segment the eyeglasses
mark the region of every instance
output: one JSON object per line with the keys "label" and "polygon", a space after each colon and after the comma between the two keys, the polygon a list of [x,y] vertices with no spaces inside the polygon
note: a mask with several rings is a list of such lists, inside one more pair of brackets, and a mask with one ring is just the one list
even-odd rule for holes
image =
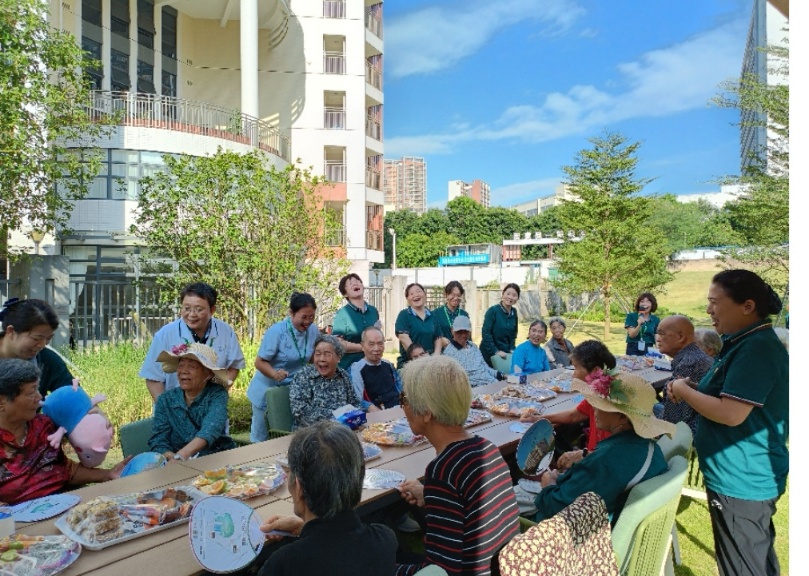
{"label": "eyeglasses", "polygon": [[183,307],[181,310],[183,314],[190,314],[194,313],[198,315],[209,311],[209,308],[197,307]]}
{"label": "eyeglasses", "polygon": [[399,395],[399,402],[400,406],[405,407],[403,406],[409,405],[409,401],[404,391],[401,391]]}

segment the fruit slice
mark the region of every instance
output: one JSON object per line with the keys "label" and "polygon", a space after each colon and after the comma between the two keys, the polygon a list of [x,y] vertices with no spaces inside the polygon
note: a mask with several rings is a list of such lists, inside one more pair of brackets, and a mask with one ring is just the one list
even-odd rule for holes
{"label": "fruit slice", "polygon": [[207,486],[201,487],[200,486],[200,490],[205,493],[210,495],[214,495],[221,494],[225,492],[227,488],[227,483],[223,480],[219,480]]}
{"label": "fruit slice", "polygon": [[219,480],[227,478],[227,472],[226,468],[221,468],[215,470],[205,471],[204,474],[206,478],[213,480]]}

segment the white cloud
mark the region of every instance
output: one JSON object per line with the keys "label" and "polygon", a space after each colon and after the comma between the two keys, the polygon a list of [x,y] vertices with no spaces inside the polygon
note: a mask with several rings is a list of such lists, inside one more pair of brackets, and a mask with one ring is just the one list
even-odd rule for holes
{"label": "white cloud", "polygon": [[449,154],[458,143],[470,141],[489,141],[510,140],[534,143],[546,142],[578,134],[586,134],[628,119],[666,116],[689,110],[706,107],[716,93],[721,82],[739,75],[747,21],[735,20],[715,29],[694,36],[678,44],[644,53],[636,61],[620,63],[616,67],[617,76],[604,89],[591,85],[573,85],[566,93],[554,92],[547,95],[541,103],[508,107],[494,120],[484,124],[472,125],[458,121],[454,124],[461,129],[449,128],[446,132],[404,137],[394,137],[386,139],[386,152],[395,155]]}
{"label": "white cloud", "polygon": [[395,77],[434,73],[452,66],[461,60],[479,51],[493,36],[509,27],[527,20],[539,23],[545,35],[560,34],[570,29],[584,11],[573,2],[557,0],[470,0],[463,2],[444,2],[437,6],[430,6],[387,21],[385,30],[386,72]]}
{"label": "white cloud", "polygon": [[511,184],[492,189],[490,196],[492,205],[503,206],[509,207],[519,203],[528,201],[547,196],[553,194],[555,189],[561,182],[562,174],[555,178],[549,178]]}

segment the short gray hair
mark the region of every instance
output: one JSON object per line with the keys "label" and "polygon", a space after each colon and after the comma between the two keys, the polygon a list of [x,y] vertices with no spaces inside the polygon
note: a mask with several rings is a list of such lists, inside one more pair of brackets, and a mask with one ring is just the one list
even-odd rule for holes
{"label": "short gray hair", "polygon": [[334,349],[336,355],[340,360],[344,356],[345,350],[338,338],[332,335],[328,334],[320,334],[315,341],[314,345],[315,349],[320,343],[324,342],[331,345]]}
{"label": "short gray hair", "polygon": [[699,347],[707,351],[709,350],[713,352],[712,356],[716,355],[721,351],[723,344],[720,336],[715,330],[706,328],[700,328],[695,330],[695,339]]}
{"label": "short gray hair", "polygon": [[365,469],[363,450],[358,438],[348,427],[333,420],[324,420],[296,431],[292,438],[288,451],[288,458],[290,473],[301,486],[304,500],[307,506],[317,517],[327,519],[354,508],[360,502]]}
{"label": "short gray hair", "polygon": [[412,410],[416,415],[431,414],[436,422],[445,426],[462,426],[468,417],[472,398],[471,388],[467,373],[457,360],[447,356],[426,356],[407,363],[402,370],[403,390]]}
{"label": "short gray hair", "polygon": [[23,386],[32,382],[38,382],[41,375],[39,368],[32,362],[20,359],[0,359],[0,395],[12,401],[21,393]]}
{"label": "short gray hair", "polygon": [[551,318],[548,323],[549,326],[551,326],[555,323],[559,323],[560,324],[566,329],[566,322],[560,317],[556,316],[556,317]]}

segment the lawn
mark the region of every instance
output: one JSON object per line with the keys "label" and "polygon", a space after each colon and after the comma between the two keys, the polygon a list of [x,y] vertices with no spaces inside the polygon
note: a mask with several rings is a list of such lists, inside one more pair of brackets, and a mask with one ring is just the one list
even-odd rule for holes
{"label": "lawn", "polygon": [[[78,352],[67,352],[72,363],[71,368],[91,394],[102,392],[110,397],[102,406],[116,425],[149,416],[151,412],[151,400],[142,379],[136,377],[147,349],[129,344],[122,344],[117,346]],[[678,510],[677,523],[683,564],[674,568],[676,576],[707,575],[718,574],[713,553],[713,542],[707,505],[704,500],[683,496]],[[699,325],[709,325],[705,309],[707,289],[716,269],[705,269],[681,271],[658,297],[660,308],[670,313],[681,313],[690,317]],[[245,345],[243,349],[249,365],[238,378],[231,393],[230,414],[232,430],[242,434],[249,429],[251,408],[245,392],[253,371],[252,362],[257,350],[257,345]],[[774,521],[777,533],[776,548],[784,576],[789,573],[788,544],[789,491],[780,500]],[[575,344],[588,339],[603,339],[603,323],[577,321],[574,314],[567,316],[568,324],[567,336]],[[609,339],[605,342],[614,354],[623,354],[625,346],[624,341],[623,317],[612,319]],[[115,449],[110,453],[106,465],[119,461],[121,456],[117,443]],[[528,325],[520,325],[519,342],[527,337]]]}

